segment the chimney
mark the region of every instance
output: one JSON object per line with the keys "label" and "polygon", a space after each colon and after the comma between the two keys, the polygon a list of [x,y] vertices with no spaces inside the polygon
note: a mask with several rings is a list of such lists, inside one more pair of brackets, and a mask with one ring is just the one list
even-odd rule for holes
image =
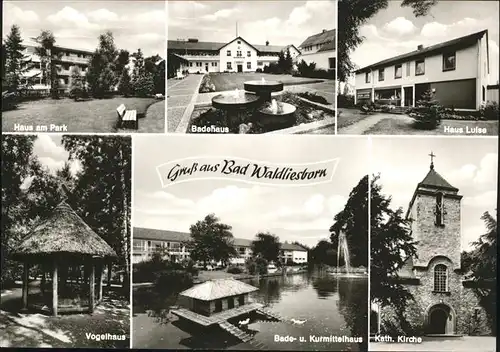
{"label": "chimney", "polygon": [[328,30],[324,29],[323,28],[322,33],[324,33]]}
{"label": "chimney", "polygon": [[424,48],[422,44],[420,44],[419,46],[418,44],[417,50],[420,51],[424,49],[422,48]]}
{"label": "chimney", "polygon": [[270,45],[269,44],[269,41],[266,41],[266,46]]}

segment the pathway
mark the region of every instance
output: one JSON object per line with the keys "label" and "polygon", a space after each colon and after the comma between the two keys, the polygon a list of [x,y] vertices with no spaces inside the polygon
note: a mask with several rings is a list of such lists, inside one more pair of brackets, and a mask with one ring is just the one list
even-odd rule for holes
{"label": "pathway", "polygon": [[198,91],[203,75],[189,75],[181,80],[171,79],[167,80],[167,132],[176,132],[182,120],[184,124],[183,117],[190,116],[198,95]]}
{"label": "pathway", "polygon": [[409,116],[405,115],[393,114],[376,113],[372,115],[368,115],[363,119],[345,127],[338,129],[338,134],[361,135],[365,134],[368,130],[384,119],[393,119],[403,121],[407,121],[411,122],[412,120]]}
{"label": "pathway", "polygon": [[370,342],[370,351],[421,351],[436,351],[471,352],[475,351],[488,352],[492,352],[496,350],[496,338],[488,336],[465,336],[460,338],[425,338],[423,342],[418,344],[404,343],[386,343],[380,342],[374,343]]}

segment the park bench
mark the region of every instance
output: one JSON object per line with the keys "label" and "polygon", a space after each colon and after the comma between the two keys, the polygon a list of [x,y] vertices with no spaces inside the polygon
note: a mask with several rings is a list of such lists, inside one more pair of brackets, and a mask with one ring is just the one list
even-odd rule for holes
{"label": "park bench", "polygon": [[125,104],[121,104],[116,110],[117,110],[118,116],[120,120],[121,125],[123,128],[138,129],[137,114],[136,110],[126,110]]}

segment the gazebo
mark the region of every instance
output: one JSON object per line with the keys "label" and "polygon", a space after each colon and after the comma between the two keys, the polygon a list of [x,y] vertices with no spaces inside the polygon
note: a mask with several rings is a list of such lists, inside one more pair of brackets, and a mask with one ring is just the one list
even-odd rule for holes
{"label": "gazebo", "polygon": [[[60,312],[86,312],[93,313],[95,307],[102,299],[102,274],[104,265],[108,264],[111,270],[111,263],[117,256],[114,250],[84,222],[66,202],[62,201],[55,208],[50,216],[39,224],[23,238],[12,255],[13,259],[22,262],[24,266],[22,296],[22,304],[23,310],[28,310],[28,296],[29,270],[31,266],[39,264],[43,267],[41,288],[42,296],[42,308],[47,306],[44,293],[46,268],[50,267],[52,282],[52,293],[51,312],[55,317]],[[74,304],[78,300],[70,299],[68,303],[60,305],[59,285],[66,286],[70,267],[77,268],[80,274],[83,265],[84,269],[84,280],[80,282],[79,277],[74,281],[77,285],[82,286],[88,283],[88,301],[83,304]],[[37,308],[37,304],[31,304],[32,307]],[[97,291],[96,288],[96,273],[97,275]]]}

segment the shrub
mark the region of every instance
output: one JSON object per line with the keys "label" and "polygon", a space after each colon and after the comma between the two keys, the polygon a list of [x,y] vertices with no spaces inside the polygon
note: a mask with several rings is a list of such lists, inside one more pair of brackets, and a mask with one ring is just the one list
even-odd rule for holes
{"label": "shrub", "polygon": [[263,258],[257,257],[255,258],[249,258],[246,262],[245,264],[249,273],[252,275],[258,274],[263,275],[267,274],[267,271],[268,261]]}
{"label": "shrub", "polygon": [[257,68],[256,71],[256,73],[261,73],[264,71],[260,68]]}
{"label": "shrub", "polygon": [[330,104],[329,103],[324,97],[320,96],[315,93],[306,92],[304,93],[297,93],[297,95],[302,97],[308,100],[318,103],[326,105]]}
{"label": "shrub", "polygon": [[80,69],[76,66],[72,68],[71,73],[70,89],[69,93],[72,98],[76,101],[83,97],[84,87],[84,79],[80,73]]}
{"label": "shrub", "polygon": [[139,97],[146,97],[151,96],[154,92],[155,87],[154,82],[154,78],[152,74],[148,73],[144,73],[134,79],[133,84],[133,90],[135,95]]}
{"label": "shrub", "polygon": [[131,94],[132,89],[131,78],[129,73],[128,68],[124,67],[121,74],[120,81],[118,87],[118,91],[123,95],[126,97]]}
{"label": "shrub", "polygon": [[227,270],[228,273],[235,274],[239,274],[243,273],[243,269],[237,266],[230,266]]}
{"label": "shrub", "polygon": [[215,92],[216,88],[214,84],[211,81],[209,76],[207,75],[205,75],[202,80],[201,85],[200,83],[199,93]]}
{"label": "shrub", "polygon": [[499,118],[499,107],[498,103],[489,101],[485,104],[482,104],[480,108],[480,113],[483,119],[486,120],[498,120]]}
{"label": "shrub", "polygon": [[438,127],[445,112],[445,110],[437,101],[433,99],[433,93],[429,90],[424,93],[419,101],[417,101],[417,106],[408,110],[407,114],[415,120],[415,124],[417,128],[432,130]]}
{"label": "shrub", "polygon": [[344,95],[342,94],[337,96],[337,106],[340,108],[350,108],[355,106],[354,101],[354,96],[350,95]]}
{"label": "shrub", "polygon": [[16,92],[12,92],[4,91],[6,92],[2,92],[2,111],[12,110],[13,109],[17,108],[18,100],[18,96]]}

